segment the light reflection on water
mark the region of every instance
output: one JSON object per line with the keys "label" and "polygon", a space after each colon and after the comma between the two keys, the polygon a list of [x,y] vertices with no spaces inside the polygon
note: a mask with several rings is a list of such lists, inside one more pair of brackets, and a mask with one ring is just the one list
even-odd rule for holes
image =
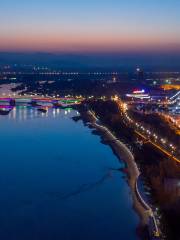
{"label": "light reflection on water", "polygon": [[[55,118],[61,115],[61,116],[63,115],[69,117],[67,116],[71,116],[72,110],[73,109],[67,109],[63,110],[58,108],[48,108],[46,113],[45,113],[38,111],[38,108],[36,108],[28,106],[16,106],[18,107],[14,107],[13,109],[8,115],[9,120],[24,121],[29,119],[40,118],[48,118],[49,116],[49,114]],[[77,114],[75,115],[79,115],[79,112],[77,111],[73,111]]]}

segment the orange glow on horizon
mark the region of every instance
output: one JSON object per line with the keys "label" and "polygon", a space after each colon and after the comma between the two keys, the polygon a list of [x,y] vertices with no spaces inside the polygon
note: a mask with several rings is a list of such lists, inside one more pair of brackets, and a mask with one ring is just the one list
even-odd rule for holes
{"label": "orange glow on horizon", "polygon": [[24,34],[14,35],[10,37],[8,36],[0,36],[0,50],[7,51],[49,51],[53,52],[60,51],[103,51],[149,51],[180,50],[180,44],[174,44],[172,39],[167,39],[165,41],[158,37],[140,36],[133,35],[131,36],[126,35],[122,36],[117,36],[102,34],[98,34],[94,35],[90,34],[74,33],[70,34],[66,33],[57,34],[48,34],[44,33],[40,34],[34,34],[29,32]]}

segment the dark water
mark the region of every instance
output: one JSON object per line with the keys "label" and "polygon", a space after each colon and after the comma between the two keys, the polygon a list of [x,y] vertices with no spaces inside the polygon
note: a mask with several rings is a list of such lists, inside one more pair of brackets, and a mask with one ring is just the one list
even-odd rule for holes
{"label": "dark water", "polygon": [[122,172],[115,170],[123,167],[123,163],[118,160],[109,147],[100,143],[100,137],[92,134],[90,129],[84,126],[82,122],[75,122],[70,118],[78,113],[75,111],[53,110],[49,110],[48,114],[43,114],[34,109],[18,108],[12,111],[9,116],[0,116],[0,239],[5,240],[88,240],[120,240],[137,240],[136,229],[138,222],[138,218],[132,207],[132,201],[130,191]]}

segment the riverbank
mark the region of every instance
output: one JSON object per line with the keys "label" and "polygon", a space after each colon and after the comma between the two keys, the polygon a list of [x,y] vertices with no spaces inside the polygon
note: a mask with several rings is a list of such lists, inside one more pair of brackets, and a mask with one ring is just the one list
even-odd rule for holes
{"label": "riverbank", "polygon": [[143,207],[139,200],[138,200],[136,192],[136,183],[138,178],[140,174],[139,170],[135,162],[134,157],[130,150],[127,147],[127,146],[117,139],[107,128],[96,123],[97,121],[96,117],[94,116],[92,112],[88,111],[88,113],[91,117],[91,122],[92,126],[96,128],[101,134],[103,139],[106,140],[118,157],[118,158],[122,160],[126,163],[127,167],[128,178],[128,182],[131,189],[134,209],[135,209],[140,217],[140,225],[143,226],[148,224],[149,213],[145,207]]}
{"label": "riverbank", "polygon": [[81,115],[84,122],[90,122],[91,126],[97,130],[100,134],[104,142],[110,146],[118,158],[126,164],[126,172],[128,175],[128,183],[131,189],[132,198],[133,202],[133,206],[140,218],[140,223],[138,227],[138,231],[140,236],[144,239],[150,238],[155,239],[153,238],[159,239],[160,234],[153,211],[148,202],[143,198],[143,194],[139,188],[140,172],[135,161],[135,157],[127,146],[123,142],[116,138],[116,136],[106,127],[100,124],[98,119],[93,111],[81,111]]}
{"label": "riverbank", "polygon": [[[84,105],[85,109],[91,109],[100,121],[97,121],[98,124],[105,126],[121,141],[130,149],[141,173],[142,184],[142,188],[140,187],[139,191],[142,198],[150,207],[155,217],[155,221],[161,234],[161,239],[179,239],[178,217],[179,215],[179,196],[178,185],[177,185],[179,177],[179,168],[174,161],[173,161],[157,149],[147,142],[142,144],[142,140],[136,133],[132,125],[127,123],[124,113],[116,102],[108,100],[106,101],[96,100],[98,101],[91,101]],[[151,234],[152,232],[150,228],[149,228]],[[151,227],[151,224],[147,226]]]}

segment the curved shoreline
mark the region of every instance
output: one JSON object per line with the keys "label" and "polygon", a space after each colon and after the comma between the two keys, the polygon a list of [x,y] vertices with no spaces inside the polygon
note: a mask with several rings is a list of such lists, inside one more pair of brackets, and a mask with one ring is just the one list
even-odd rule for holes
{"label": "curved shoreline", "polygon": [[133,202],[133,206],[140,218],[140,225],[143,226],[148,225],[148,221],[150,214],[149,210],[150,206],[147,210],[138,197],[137,190],[136,192],[137,182],[138,178],[140,174],[139,170],[135,162],[133,154],[131,152],[127,146],[119,140],[105,127],[101,125],[97,124],[98,119],[96,117],[91,111],[88,111],[88,116],[89,114],[92,118],[92,122],[91,123],[93,127],[94,127],[101,132],[103,138],[105,138],[108,142],[109,140],[109,144],[115,152],[117,156],[119,159],[127,164],[128,178],[128,183],[131,189],[132,198]]}

